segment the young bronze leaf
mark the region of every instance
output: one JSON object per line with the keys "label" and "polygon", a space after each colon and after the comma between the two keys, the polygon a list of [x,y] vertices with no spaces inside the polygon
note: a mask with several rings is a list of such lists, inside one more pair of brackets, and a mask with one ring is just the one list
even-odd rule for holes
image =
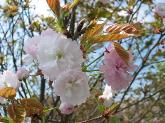
{"label": "young bronze leaf", "polygon": [[26,111],[26,116],[29,117],[33,117],[42,115],[43,111],[43,106],[40,102],[35,99],[29,98],[31,99],[24,99],[20,100],[21,104],[23,105]]}
{"label": "young bronze leaf", "polygon": [[86,31],[82,38],[82,40],[87,40],[94,36],[98,34],[103,30],[104,24],[96,24],[91,28],[90,28],[87,30]]}
{"label": "young bronze leaf", "polygon": [[14,119],[12,120],[15,121],[17,123],[22,123],[26,115],[26,112],[24,107],[20,104],[11,104],[13,105],[9,105],[7,109],[8,115],[9,113],[10,118]]}
{"label": "young bronze leaf", "polygon": [[130,58],[129,59],[129,54],[119,43],[115,42],[113,43],[115,48],[115,49],[120,57],[127,63],[128,63]]}
{"label": "young bronze leaf", "polygon": [[92,37],[93,39],[92,38],[93,43],[98,43],[110,41],[119,40],[133,36],[130,34],[106,34],[108,35],[103,35]]}
{"label": "young bronze leaf", "polygon": [[47,2],[49,6],[55,14],[59,17],[60,15],[60,1],[58,0],[47,0]]}
{"label": "young bronze leaf", "polygon": [[16,92],[15,88],[9,87],[4,87],[6,88],[1,88],[0,91],[0,96],[5,98],[8,99],[12,99],[16,96]]}
{"label": "young bronze leaf", "polygon": [[138,35],[139,34],[139,30],[137,24],[116,24],[114,25],[113,25],[108,28],[107,27],[107,32],[114,33],[118,33],[125,32],[123,33]]}

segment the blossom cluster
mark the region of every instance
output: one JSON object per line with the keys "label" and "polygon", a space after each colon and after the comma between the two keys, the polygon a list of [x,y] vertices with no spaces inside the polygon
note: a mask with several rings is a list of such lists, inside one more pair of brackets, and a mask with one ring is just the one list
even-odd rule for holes
{"label": "blossom cluster", "polygon": [[127,53],[129,54],[129,61],[127,62],[124,61],[119,55],[113,45],[110,45],[106,50],[104,54],[104,63],[101,67],[100,70],[103,74],[106,82],[107,84],[103,93],[104,94],[100,96],[100,99],[104,99],[107,106],[110,99],[111,100],[112,97],[114,92],[119,91],[128,87],[129,83],[130,82],[131,82],[133,78],[131,74],[130,73],[134,71],[136,67],[137,66],[133,64],[133,59],[131,53]]}
{"label": "blossom cluster", "polygon": [[[34,61],[38,63],[38,68],[41,70],[44,77],[53,82],[52,86],[54,90],[55,95],[60,96],[61,104],[59,108],[61,111],[61,113],[68,114],[72,113],[74,110],[74,106],[80,105],[86,101],[90,94],[90,89],[88,83],[89,80],[87,75],[81,70],[81,66],[84,61],[82,51],[80,50],[80,46],[77,42],[70,39],[66,37],[62,34],[56,32],[51,29],[47,29],[41,33],[41,35],[28,39],[25,43],[24,48],[26,55],[24,60],[26,63],[30,63]],[[132,64],[132,57],[129,52],[129,60],[127,64],[118,54],[113,45],[110,45],[104,54],[104,64],[100,67],[100,71],[103,73],[106,83],[105,89],[104,90],[103,95],[99,96],[99,100],[104,100],[104,105],[109,106],[112,102],[112,96],[115,91],[119,91],[126,88],[132,79],[130,72],[131,72],[135,69],[135,65]],[[20,85],[20,81],[29,76],[29,72],[24,68],[19,68],[16,74],[6,70],[0,78],[1,83],[0,87],[12,87],[17,89]]]}
{"label": "blossom cluster", "polygon": [[163,23],[165,26],[165,3],[158,3],[155,8],[155,12],[160,16],[163,18]]}
{"label": "blossom cluster", "polygon": [[[106,85],[104,90],[103,95],[99,96],[99,98],[104,100],[105,105],[109,106],[111,103],[109,104],[110,101],[112,101],[111,99],[115,91],[119,91],[128,87],[129,84],[133,79],[132,75],[130,73],[134,71],[136,69],[136,65],[133,64],[133,58],[130,52],[129,54],[128,52],[129,56],[129,61],[126,63],[119,55],[115,49],[113,45],[110,45],[106,50],[106,51],[104,55],[104,63],[101,67],[100,70],[103,74],[106,82]],[[163,23],[165,26],[165,3],[160,3],[156,5],[155,10],[156,13],[163,18]]]}
{"label": "blossom cluster", "polygon": [[[20,67],[15,74],[14,72],[7,70],[2,73],[4,74],[0,74],[0,89],[6,88],[7,87],[11,87],[15,89],[16,90],[18,90],[21,84],[21,80],[27,77],[28,77],[29,73],[29,71],[22,67]],[[5,101],[6,100],[2,97],[0,97],[0,103],[4,103]]]}
{"label": "blossom cluster", "polygon": [[[82,72],[81,67],[82,62],[84,61],[82,52],[78,43],[67,38],[63,35],[54,31],[51,29],[47,29],[41,33],[41,35],[33,37],[25,42],[24,50],[25,50],[27,54],[25,58],[27,62],[34,60],[38,62],[39,68],[42,72],[45,77],[53,82],[53,88],[56,95],[60,96],[61,104],[60,109],[62,113],[68,114],[74,111],[74,106],[84,103],[89,96],[90,95],[88,82],[88,78],[86,74]],[[105,56],[104,61],[104,65],[102,65],[100,70],[104,75],[104,77],[107,83],[104,90],[103,94],[99,98],[105,100],[104,105],[108,105],[112,102],[111,99],[113,95],[113,91],[118,91],[127,87],[132,78],[129,72],[133,71],[135,67],[132,63],[132,57],[130,54],[128,64],[120,57],[113,46],[109,46],[107,50],[104,55]]]}
{"label": "blossom cluster", "polygon": [[90,94],[89,92],[88,79],[87,75],[81,71],[81,65],[83,61],[84,61],[82,52],[78,43],[77,42],[67,38],[63,35],[54,31],[51,29],[46,29],[48,30],[42,32],[40,36],[36,36],[28,40],[25,44],[24,49],[27,53],[26,57],[26,61],[30,61],[34,60],[38,62],[39,66],[39,68],[47,79],[53,81],[53,85],[54,91],[57,96],[60,96],[61,104],[60,108],[61,112],[67,114],[72,112],[73,110],[71,111],[75,105],[79,105],[85,102],[87,98]]}

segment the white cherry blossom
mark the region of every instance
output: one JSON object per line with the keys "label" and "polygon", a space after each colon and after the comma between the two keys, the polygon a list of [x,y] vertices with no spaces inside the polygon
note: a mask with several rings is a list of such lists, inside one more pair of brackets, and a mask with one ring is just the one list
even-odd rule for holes
{"label": "white cherry blossom", "polygon": [[39,63],[39,67],[42,71],[45,76],[51,80],[55,80],[58,75],[62,72],[69,68],[70,69],[78,67],[80,67],[80,66],[83,61],[82,52],[81,52],[79,44],[76,42],[66,38],[65,36],[50,29],[45,31],[41,34],[40,42],[39,40],[37,54],[37,59]]}
{"label": "white cherry blossom", "polygon": [[8,70],[6,71],[4,71],[2,76],[1,74],[0,76],[0,80],[1,84],[0,87],[12,87],[17,89],[20,85],[20,81],[18,79],[17,75],[14,73]]}
{"label": "white cherry blossom", "polygon": [[[8,87],[12,87],[16,89],[18,89],[18,88],[20,85],[20,81],[18,79],[16,74],[12,72],[7,70],[8,71],[4,71],[3,74],[0,74],[0,89],[3,88]],[[5,102],[5,98],[1,97],[0,98],[0,102],[1,104]]]}
{"label": "white cherry blossom", "polygon": [[60,75],[54,83],[53,87],[56,95],[60,96],[61,101],[64,102],[68,103],[72,105],[79,105],[85,102],[86,100],[89,96],[90,95],[88,82],[88,78],[85,73],[81,72],[82,71],[75,69],[77,70],[69,70],[62,73]]}
{"label": "white cherry blossom", "polygon": [[40,36],[35,36],[31,38],[29,38],[26,42],[25,40],[24,51],[28,54],[34,59],[36,59],[37,49],[38,42],[40,41]]}
{"label": "white cherry blossom", "polygon": [[112,104],[112,100],[113,92],[111,88],[111,86],[110,86],[107,84],[106,84],[102,95],[98,97],[100,98],[99,99],[103,100],[104,102],[105,107],[106,106],[110,106]]}

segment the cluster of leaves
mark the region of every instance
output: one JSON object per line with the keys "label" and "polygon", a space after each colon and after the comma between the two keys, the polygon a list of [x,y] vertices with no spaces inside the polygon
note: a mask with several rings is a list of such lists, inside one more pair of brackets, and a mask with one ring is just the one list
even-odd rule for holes
{"label": "cluster of leaves", "polygon": [[1,88],[0,91],[0,96],[5,98],[11,102],[11,104],[7,106],[7,112],[11,119],[8,119],[8,121],[5,117],[1,117],[0,122],[7,122],[12,119],[12,123],[22,123],[26,116],[27,117],[31,117],[33,121],[34,120],[36,119],[34,118],[41,118],[41,117],[43,114],[43,105],[38,101],[34,98],[23,99],[19,99],[15,100],[16,92],[17,91],[13,88],[11,87],[7,87],[5,88]]}

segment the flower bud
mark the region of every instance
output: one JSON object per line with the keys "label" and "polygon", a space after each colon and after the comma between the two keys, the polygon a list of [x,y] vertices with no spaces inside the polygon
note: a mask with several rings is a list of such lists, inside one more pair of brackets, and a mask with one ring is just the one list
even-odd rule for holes
{"label": "flower bud", "polygon": [[17,73],[16,73],[19,80],[23,80],[21,79],[26,78],[29,76],[29,71],[22,67],[18,69]]}
{"label": "flower bud", "polygon": [[68,103],[61,103],[60,107],[59,108],[62,114],[71,114],[74,110],[74,106]]}

